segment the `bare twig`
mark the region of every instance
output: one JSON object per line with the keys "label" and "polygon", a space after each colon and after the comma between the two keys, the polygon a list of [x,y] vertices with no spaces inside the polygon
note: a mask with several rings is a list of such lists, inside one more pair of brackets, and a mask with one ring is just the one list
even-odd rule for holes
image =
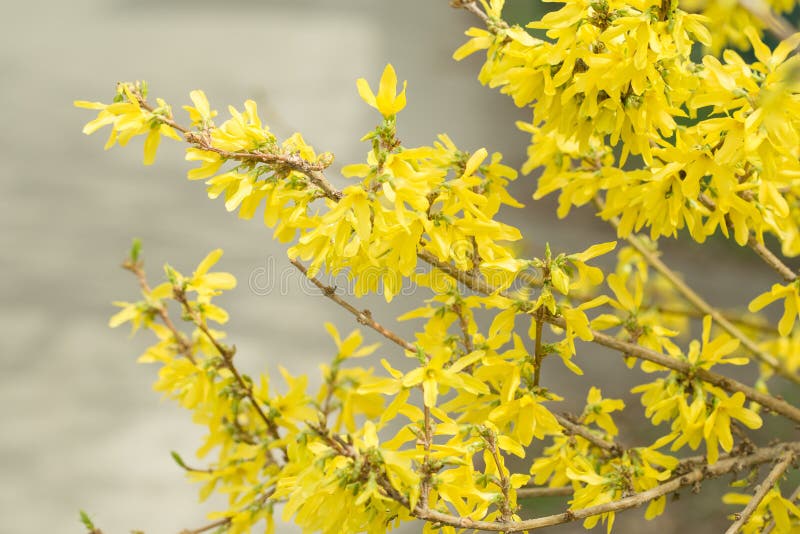
{"label": "bare twig", "polygon": [[395,333],[374,320],[369,310],[359,310],[343,299],[336,294],[336,289],[322,282],[315,277],[309,275],[308,271],[304,265],[296,260],[290,260],[290,263],[295,267],[323,292],[323,295],[333,301],[356,317],[356,319],[359,323],[371,328],[383,336],[407,351],[414,353],[418,352],[418,348]]}
{"label": "bare twig", "polygon": [[226,526],[231,523],[231,518],[222,518],[222,519],[209,523],[201,527],[194,529],[185,529],[180,532],[180,534],[201,534],[212,530],[218,528]]}
{"label": "bare twig", "polygon": [[451,306],[452,311],[458,316],[459,324],[462,334],[462,340],[466,354],[474,352],[474,346],[472,341],[472,337],[469,332],[469,327],[462,305],[459,303]]}
{"label": "bare twig", "polygon": [[565,486],[563,487],[524,487],[517,489],[517,499],[544,497],[561,496],[569,496],[574,493],[574,489],[570,486]]}
{"label": "bare twig", "polygon": [[625,449],[617,443],[602,438],[593,433],[590,429],[573,421],[568,417],[564,415],[554,414],[555,418],[564,429],[565,434],[572,434],[580,436],[599,448],[609,451],[614,456],[620,456]]}
{"label": "bare twig", "polygon": [[[212,530],[218,528],[224,527],[230,524],[232,520],[231,516],[226,518],[222,518],[216,521],[207,524],[201,527],[194,529],[184,529],[178,534],[201,534]],[[261,506],[274,494],[274,488],[271,488],[265,492],[257,499],[252,502],[249,506],[254,506],[252,505]]]}
{"label": "bare twig", "polygon": [[759,243],[752,234],[748,240],[748,246],[768,265],[783,278],[785,282],[793,282],[797,280],[797,274],[793,271],[770,250],[763,243]]}
{"label": "bare twig", "polygon": [[476,16],[481,19],[484,24],[488,24],[489,20],[487,15],[477,4],[476,0],[450,0],[450,5],[455,8],[459,8],[464,9],[468,11]]}
{"label": "bare twig", "polygon": [[736,534],[745,525],[760,503],[791,464],[797,452],[789,450],[782,455],[781,459],[773,468],[764,480],[758,487],[755,493],[739,516],[736,522],[727,529],[725,534]]}

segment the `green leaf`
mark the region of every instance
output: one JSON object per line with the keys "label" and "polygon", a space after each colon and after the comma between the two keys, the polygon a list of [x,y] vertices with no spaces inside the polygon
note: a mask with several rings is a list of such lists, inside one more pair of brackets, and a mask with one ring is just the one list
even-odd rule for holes
{"label": "green leaf", "polygon": [[136,263],[140,257],[141,247],[141,242],[139,238],[134,238],[132,244],[130,252],[130,258],[132,262]]}
{"label": "green leaf", "polygon": [[175,451],[170,451],[170,454],[173,459],[177,465],[184,469],[188,470],[189,469],[185,463],[184,462],[181,456]]}
{"label": "green leaf", "polygon": [[82,523],[85,527],[90,533],[94,532],[96,529],[91,519],[85,511],[80,510],[80,519]]}

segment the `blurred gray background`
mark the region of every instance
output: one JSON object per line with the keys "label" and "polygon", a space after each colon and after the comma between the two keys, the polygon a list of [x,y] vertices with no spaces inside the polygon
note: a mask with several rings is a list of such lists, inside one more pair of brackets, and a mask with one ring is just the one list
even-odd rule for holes
{"label": "blurred gray background", "polygon": [[[254,97],[266,122],[282,137],[299,130],[315,148],[336,153],[334,169],[361,160],[369,147],[357,140],[377,123],[378,115],[358,98],[354,81],[362,75],[375,85],[386,62],[393,62],[400,78],[409,80],[407,109],[400,115],[399,134],[406,145],[430,144],[439,132],[447,132],[461,148],[500,150],[517,169],[524,159],[527,136],[514,129],[513,120],[530,118],[503,96],[478,86],[476,57],[457,65],[449,56],[465,39],[462,32],[476,21],[441,0],[386,1],[364,0],[316,1],[46,0],[4,3],[5,30],[0,34],[0,92],[4,124],[0,131],[0,248],[0,518],[0,533],[81,533],[77,510],[86,509],[107,534],[143,529],[149,534],[168,533],[202,525],[214,502],[198,505],[195,491],[168,455],[174,449],[190,460],[202,433],[182,411],[150,390],[157,368],[134,363],[150,339],[107,328],[113,300],[134,300],[138,295],[132,276],[118,268],[134,236],[143,239],[145,260],[154,280],[166,260],[188,273],[207,252],[222,245],[226,252],[218,268],[235,273],[240,286],[221,300],[232,316],[227,331],[239,350],[240,365],[251,374],[284,366],[296,373],[308,372],[317,384],[317,365],[330,359],[333,347],[321,324],[331,320],[347,333],[356,325],[328,300],[302,294],[293,276],[286,292],[248,286],[265,267],[288,271],[284,249],[258,221],[241,221],[207,198],[203,185],[186,181],[181,145],[165,142],[153,167],[142,167],[141,143],[104,153],[105,132],[87,138],[79,132],[93,113],[71,107],[74,99],[110,101],[117,80],[149,80],[152,95],[164,97],[179,115],[191,89],[203,88],[223,118],[226,105]],[[665,243],[669,259],[715,303],[732,306],[764,290],[774,278],[746,254],[715,242],[703,248]],[[613,235],[587,211],[557,222],[551,199],[532,205],[533,178],[523,176],[515,191],[528,208],[508,213],[508,220],[524,228],[526,250],[537,254],[548,240],[556,251],[576,251]],[[639,402],[626,391],[643,376],[636,371],[622,383],[624,366],[618,357],[589,349],[579,362],[588,372],[584,380],[564,372],[559,362],[546,362],[553,389],[576,400],[565,409],[579,409],[591,382],[602,384],[605,395],[625,398],[634,408]],[[717,532],[726,524],[714,489],[707,510],[684,499],[650,527],[665,532]],[[407,297],[388,307],[373,299],[368,304],[385,323],[418,301]],[[637,532],[643,527],[642,510],[620,515],[616,532]],[[509,2],[518,13],[533,9],[530,1]],[[393,347],[383,346],[382,356],[403,359]],[[563,532],[581,531],[575,524],[554,529]],[[716,262],[713,277],[706,270],[712,257]],[[413,323],[397,326],[409,336]],[[536,511],[555,511],[553,502]]]}

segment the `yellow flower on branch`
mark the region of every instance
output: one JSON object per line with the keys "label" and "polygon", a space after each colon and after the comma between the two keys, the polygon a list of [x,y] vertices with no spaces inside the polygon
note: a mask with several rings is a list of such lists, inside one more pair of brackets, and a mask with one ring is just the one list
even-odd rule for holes
{"label": "yellow flower on branch", "polygon": [[731,419],[736,419],[749,428],[756,429],[762,426],[762,418],[751,410],[744,407],[745,397],[742,391],[728,397],[723,391],[715,392],[721,400],[716,406],[714,410],[706,420],[704,426],[704,436],[706,440],[708,461],[711,465],[719,459],[718,444],[728,453],[733,447],[733,438],[731,432]]}
{"label": "yellow flower on branch", "polygon": [[406,106],[406,97],[405,93],[406,89],[407,81],[403,81],[403,90],[397,95],[397,79],[395,71],[391,64],[387,64],[381,77],[377,94],[373,92],[365,78],[361,78],[357,80],[357,86],[359,94],[364,101],[371,106],[379,110],[384,117],[387,118],[395,115]]}
{"label": "yellow flower on branch", "polygon": [[784,299],[784,313],[778,325],[778,329],[781,336],[787,336],[791,331],[800,312],[800,296],[797,283],[792,283],[785,286],[780,284],[774,284],[769,292],[760,295],[751,301],[748,307],[749,312],[756,312],[775,301],[780,299]]}
{"label": "yellow flower on branch", "polygon": [[192,124],[201,127],[209,126],[211,121],[217,114],[217,110],[212,110],[205,94],[202,90],[194,90],[190,92],[190,97],[194,105],[195,106],[183,106],[183,109],[189,113]]}

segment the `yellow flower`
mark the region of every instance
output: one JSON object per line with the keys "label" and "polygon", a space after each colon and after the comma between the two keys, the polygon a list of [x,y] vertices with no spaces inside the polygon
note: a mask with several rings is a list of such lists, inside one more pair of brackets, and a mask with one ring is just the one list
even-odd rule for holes
{"label": "yellow flower", "polygon": [[223,253],[222,249],[216,249],[208,254],[201,262],[198,266],[193,275],[187,282],[187,288],[198,293],[199,298],[207,298],[220,293],[220,290],[226,290],[233,289],[236,285],[236,279],[232,274],[225,272],[208,272],[211,267],[219,260]]}
{"label": "yellow flower", "polygon": [[[795,527],[800,516],[800,509],[789,499],[783,497],[779,489],[775,487],[769,491],[760,502],[750,518],[744,526],[742,531],[746,534],[761,532],[763,528],[770,519],[775,522],[775,532],[797,532],[792,530],[793,522]],[[752,495],[737,493],[729,493],[724,495],[722,499],[724,503],[739,506],[745,506],[752,500]]]}
{"label": "yellow flower", "polygon": [[380,343],[376,343],[365,347],[359,348],[363,341],[363,338],[359,330],[355,330],[350,333],[346,339],[342,341],[341,337],[335,326],[331,322],[327,322],[323,325],[334,341],[338,350],[336,357],[337,362],[349,358],[358,358],[367,356],[373,353],[380,345]]}
{"label": "yellow flower", "polygon": [[384,70],[380,81],[377,95],[373,93],[366,79],[362,78],[357,80],[357,86],[359,94],[364,101],[371,106],[379,110],[383,116],[387,118],[395,115],[406,106],[406,97],[405,93],[407,82],[403,81],[403,88],[398,96],[396,89],[397,81],[395,70],[391,64],[387,64]]}
{"label": "yellow flower", "polygon": [[618,435],[618,430],[610,415],[611,412],[624,409],[625,405],[623,401],[618,399],[602,399],[600,388],[591,387],[587,397],[587,402],[582,419],[582,423],[586,425],[595,423],[609,434],[613,436]]}
{"label": "yellow flower", "polygon": [[213,117],[217,116],[217,111],[211,109],[205,93],[201,90],[194,90],[190,92],[190,97],[194,105],[195,106],[182,106],[189,114],[193,125],[204,127],[208,125]]}
{"label": "yellow flower", "polygon": [[704,437],[706,438],[708,463],[713,464],[719,459],[718,444],[727,452],[731,450],[733,444],[733,440],[730,428],[731,424],[731,418],[737,419],[749,428],[756,429],[762,427],[762,419],[755,412],[743,407],[746,398],[742,392],[738,392],[731,396],[723,398],[717,405],[712,413],[706,420],[704,426]]}
{"label": "yellow flower", "polygon": [[797,283],[792,283],[785,286],[778,284],[774,284],[769,292],[760,295],[751,301],[748,307],[749,312],[756,312],[773,302],[780,299],[784,299],[784,313],[778,325],[778,329],[781,336],[787,336],[791,331],[800,312],[800,296]]}
{"label": "yellow flower", "polygon": [[462,358],[445,369],[444,365],[447,361],[447,355],[433,358],[423,366],[415,369],[405,375],[402,381],[404,387],[413,387],[421,384],[424,394],[424,405],[429,408],[435,406],[439,393],[440,386],[446,389],[451,387],[458,390],[476,394],[487,394],[489,390],[486,384],[467,373],[462,373],[463,369],[475,362],[482,353],[476,352]]}

